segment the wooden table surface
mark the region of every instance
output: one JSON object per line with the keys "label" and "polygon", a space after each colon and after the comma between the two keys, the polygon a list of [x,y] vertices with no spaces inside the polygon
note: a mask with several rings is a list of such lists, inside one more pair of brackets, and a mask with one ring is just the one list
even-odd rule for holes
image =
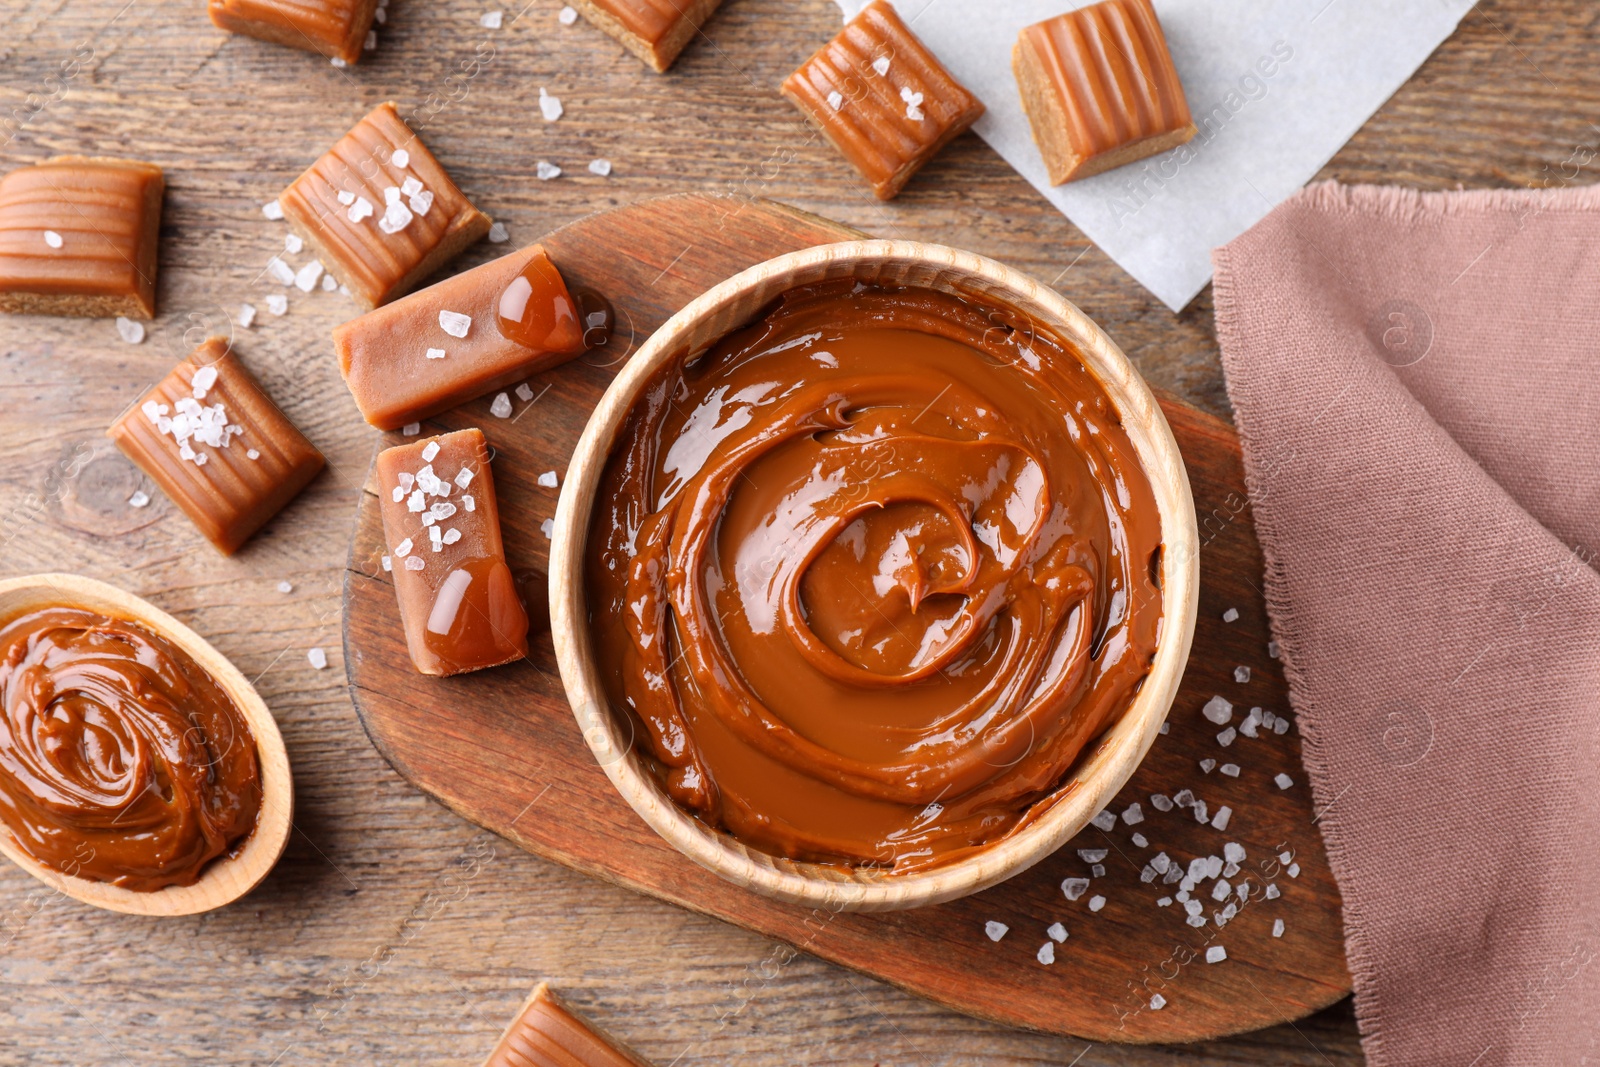
{"label": "wooden table surface", "polygon": [[[109,321],[0,320],[0,576],[60,568],[114,581],[186,620],[251,676],[280,721],[297,777],[296,832],[275,874],[244,902],[208,916],[170,921],[111,916],[53,896],[9,865],[0,876],[0,1064],[208,1063],[212,1064],[479,1063],[530,987],[542,977],[660,1064],[1117,1064],[1353,1064],[1362,1061],[1349,1003],[1297,1024],[1202,1046],[1136,1049],[1039,1036],[970,1020],[739,930],[544,863],[469,825],[408,787],[372,750],[347,699],[339,641],[339,591],[347,537],[374,441],[339,381],[327,334],[355,308],[336,294],[292,294],[287,317],[266,316],[261,269],[286,232],[258,209],[375,102],[435,103],[424,138],[480,207],[507,223],[519,243],[598,208],[677,190],[732,191],[772,197],[876,233],[963,245],[1053,281],[1118,340],[1152,381],[1226,415],[1208,290],[1178,317],[1145,293],[971,135],[959,139],[893,203],[880,207],[774,91],[778,81],[838,26],[831,0],[730,0],[667,77],[657,77],[588,25],[559,26],[556,0],[537,0],[494,32],[477,22],[494,2],[395,0],[371,61],[341,72],[318,58],[213,31],[198,0],[0,0],[0,172],[58,153],[131,155],[164,165],[169,185],[162,235],[159,317],[142,346],[123,345]],[[1600,147],[1600,10],[1589,0],[1487,0],[1331,163],[1324,176],[1441,189],[1587,183]],[[144,510],[125,502],[144,481],[102,436],[112,417],[246,299],[264,310],[255,327],[235,333],[240,354],[329,459],[331,470],[233,560],[220,559],[161,495]],[[537,114],[540,85],[564,100],[566,117],[547,125]],[[566,169],[554,182],[532,178],[538,159]],[[596,156],[614,161],[609,179],[584,171]],[[327,649],[328,669],[309,666],[311,647]],[[467,254],[463,267],[490,257],[487,244]]]}

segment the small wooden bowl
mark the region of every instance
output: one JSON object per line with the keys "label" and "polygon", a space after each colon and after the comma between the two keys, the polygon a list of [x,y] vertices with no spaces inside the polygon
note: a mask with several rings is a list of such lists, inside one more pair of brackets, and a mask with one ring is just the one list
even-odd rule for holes
{"label": "small wooden bowl", "polygon": [[[858,241],[813,247],[759,264],[713,288],[674,315],[647,341],[610,385],[579,440],[561,493],[554,525],[549,572],[552,634],[566,692],[586,741],[619,792],[646,822],[686,856],[729,880],[769,897],[833,911],[890,911],[942,902],[974,893],[1013,876],[1059,849],[1111,801],[1133,772],[1157,735],[1179,685],[1193,634],[1198,592],[1197,523],[1186,471],[1166,419],[1150,391],[1119,347],[1076,307],[1049,288],[992,260],[952,248],[897,241]],[[1082,753],[1067,779],[1026,827],[961,861],[917,873],[897,875],[796,862],[752,849],[684,812],[661,790],[633,747],[633,727],[611,711],[591,649],[584,571],[585,547],[597,486],[621,428],[644,385],[665,363],[699,353],[749,321],[782,292],[800,285],[845,278],[942,290],[1013,313],[1074,347],[1114,403],[1153,486],[1163,529],[1163,618],[1160,644],[1147,680],[1122,718]]]}
{"label": "small wooden bowl", "polygon": [[0,823],[0,853],[42,882],[65,895],[102,909],[129,914],[165,916],[187,915],[213,910],[244,896],[262,881],[284,852],[292,820],[292,783],[286,750],[272,714],[251,685],[233,664],[190,628],[144,600],[103,582],[71,574],[42,574],[0,581],[0,624],[33,610],[51,607],[80,608],[134,621],[179,647],[216,680],[243,713],[256,744],[263,792],[257,825],[240,852],[211,861],[195,885],[140,892],[66,874],[43,865],[20,849],[5,827]]}

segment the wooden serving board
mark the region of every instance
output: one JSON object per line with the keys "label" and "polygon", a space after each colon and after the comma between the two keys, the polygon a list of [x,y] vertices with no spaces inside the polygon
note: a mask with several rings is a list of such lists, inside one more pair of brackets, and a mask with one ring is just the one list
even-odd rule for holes
{"label": "wooden serving board", "polygon": [[[1269,653],[1265,611],[1258,585],[1264,567],[1245,494],[1239,444],[1232,427],[1175,399],[1162,399],[1194,484],[1202,541],[1200,616],[1186,678],[1163,735],[1112,808],[1141,803],[1144,821],[1106,831],[1090,826],[1061,852],[1006,883],[966,900],[897,914],[835,915],[773,902],[728,884],[675,853],[616,795],[576,728],[555,663],[547,625],[536,619],[531,654],[519,664],[451,679],[422,678],[409,664],[390,580],[380,567],[383,542],[377,498],[368,487],[358,514],[345,581],[344,644],[351,696],[373,743],[401,775],[466,818],[533,852],[594,876],[727,920],[968,1013],[1009,1024],[1103,1041],[1168,1042],[1210,1038],[1300,1018],[1345,996],[1350,987],[1342,950],[1340,903],[1317,832],[1295,732],[1236,741],[1224,749],[1199,708],[1215,693],[1237,705],[1236,723],[1250,705],[1287,713],[1287,683]],[[425,434],[478,425],[491,440],[505,543],[513,569],[536,572],[526,586],[542,601],[549,545],[540,525],[554,514],[558,490],[536,484],[545,471],[563,472],[585,421],[619,366],[669,315],[718,281],[778,253],[861,235],[825,220],[765,201],[690,195],[649,200],[582,219],[541,240],[570,283],[595,288],[614,300],[619,325],[610,347],[531,379],[533,401],[515,400],[511,417],[496,419],[485,396],[424,425]],[[1141,883],[1141,868],[1161,850],[1180,863],[1223,852],[1226,841],[1244,845],[1251,899],[1225,927],[1190,927],[1181,905],[1156,906],[1178,886]],[[1196,821],[1188,810],[1156,811],[1149,797],[1185,789],[1234,812],[1225,833]],[[1076,849],[1108,849],[1104,873],[1079,900],[1067,901],[1060,883],[1091,873]],[[1036,958],[1057,921],[1069,932],[1048,966]],[[1200,769],[1203,757],[1240,765],[1238,778]],[[990,920],[1010,927],[997,943],[985,935]],[[1225,947],[1226,962],[1206,964],[1206,949]],[[1208,915],[1224,906],[1210,900],[1210,881],[1202,895]],[[1297,878],[1275,857],[1291,851]],[[1277,884],[1281,898],[1264,899],[1266,882]],[[1280,772],[1295,780],[1287,790],[1273,784]],[[1248,683],[1234,680],[1237,666],[1251,668]]]}

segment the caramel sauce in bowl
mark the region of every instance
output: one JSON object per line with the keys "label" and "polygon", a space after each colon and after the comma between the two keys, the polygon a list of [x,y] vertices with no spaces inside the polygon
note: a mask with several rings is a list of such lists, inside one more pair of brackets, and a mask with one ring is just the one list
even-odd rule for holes
{"label": "caramel sauce in bowl", "polygon": [[[579,440],[557,508],[550,561],[551,628],[563,681],[583,737],[621,795],[669,844],[726,879],[772,898],[838,911],[903,909],[953,900],[999,883],[1054,853],[1114,799],[1157,736],[1179,685],[1192,640],[1198,591],[1197,526],[1186,471],[1160,407],[1125,355],[1093,322],[1053,290],[994,261],[952,248],[894,241],[859,241],[814,247],[757,265],[705,293],[663,324],[613,381]],[[830,293],[856,328],[888,330],[881,338],[827,337]],[[745,547],[759,540],[770,569],[741,567]],[[873,460],[863,474],[835,463],[853,449]],[[926,372],[907,330],[928,336]],[[1008,350],[1028,365],[1006,380]],[[925,722],[907,695],[929,694]],[[750,369],[775,352],[779,373]],[[831,398],[829,374],[851,375]],[[850,497],[856,482],[884,499]]]}
{"label": "caramel sauce in bowl", "polygon": [[[18,747],[6,753],[10,818],[30,817],[33,841],[26,847],[0,819],[0,853],[57,892],[101,909],[139,915],[188,915],[213,910],[242,897],[262,881],[284,851],[292,823],[292,786],[286,749],[270,711],[240,671],[192,629],[141,599],[100,581],[69,574],[43,574],[0,581],[0,628],[20,632],[32,646],[17,645],[9,673],[8,735]],[[35,708],[32,698],[42,695],[61,702]],[[253,753],[237,749],[241,740],[253,745]]]}

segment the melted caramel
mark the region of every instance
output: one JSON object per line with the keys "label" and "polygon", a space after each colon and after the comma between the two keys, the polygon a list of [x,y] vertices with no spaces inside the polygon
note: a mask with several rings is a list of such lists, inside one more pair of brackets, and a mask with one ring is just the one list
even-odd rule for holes
{"label": "melted caramel", "polygon": [[502,293],[497,305],[497,325],[502,336],[511,341],[542,352],[577,354],[585,349],[585,327],[580,318],[580,310],[559,272],[542,249],[538,249]]}
{"label": "melted caramel", "polygon": [[137,624],[68,606],[29,612],[0,628],[0,819],[25,853],[54,870],[139,891],[194,884],[210,861],[237,848],[255,827],[262,798],[256,746],[243,714],[218,684],[181,649]]}
{"label": "melted caramel", "polygon": [[1147,673],[1156,647],[1162,605],[1154,577],[1162,533],[1151,486],[1105,392],[1072,351],[1005,315],[929,289],[889,290],[844,282],[792,290],[766,316],[687,365],[668,367],[648,385],[607,464],[588,541],[588,584],[597,657],[614,706],[635,717],[661,783],[682,806],[757,848],[787,857],[909,871],[948,861],[1017,829],[1037,803],[1057,790],[1084,746],[1122,714]]}

